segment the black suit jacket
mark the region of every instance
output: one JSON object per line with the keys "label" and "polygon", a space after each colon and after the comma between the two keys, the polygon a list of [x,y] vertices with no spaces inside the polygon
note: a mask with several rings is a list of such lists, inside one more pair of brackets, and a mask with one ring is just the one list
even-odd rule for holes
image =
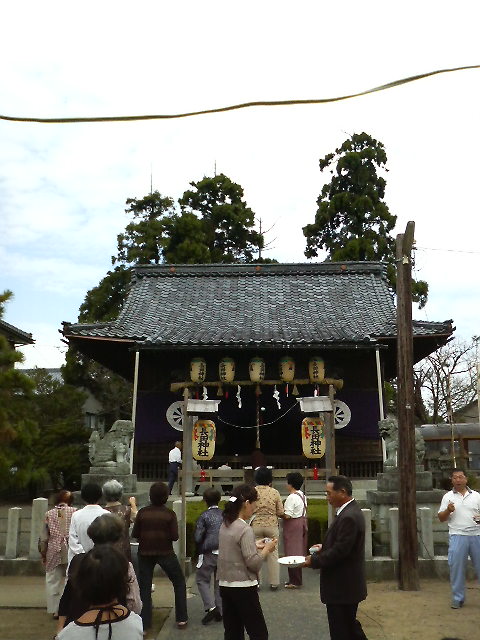
{"label": "black suit jacket", "polygon": [[353,499],[334,520],[328,530],[320,552],[312,555],[312,568],[321,568],[320,577],[320,591],[321,601],[326,604],[352,604],[357,603],[365,599],[367,595],[365,571],[365,556],[364,552],[365,536],[365,523],[364,516],[357,504]]}

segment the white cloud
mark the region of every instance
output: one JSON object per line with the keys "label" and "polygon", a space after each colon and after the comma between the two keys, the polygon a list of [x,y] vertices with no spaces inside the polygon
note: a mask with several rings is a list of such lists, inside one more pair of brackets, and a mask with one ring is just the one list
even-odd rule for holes
{"label": "white cloud", "polygon": [[[386,200],[402,232],[408,220],[415,220],[417,246],[473,251],[480,226],[477,195],[479,71],[467,71],[433,78],[355,100],[320,106],[262,108],[186,119],[157,122],[57,125],[0,122],[0,288],[14,289],[17,299],[7,307],[10,320],[29,332],[47,320],[55,333],[63,319],[74,320],[84,295],[105,274],[116,245],[116,236],[126,224],[125,199],[147,194],[152,170],[154,187],[176,199],[191,181],[213,173],[214,165],[244,187],[246,200],[267,227],[276,224],[267,240],[276,238],[268,255],[283,261],[302,261],[305,244],[301,227],[313,221],[317,198],[324,180],[317,162],[353,132],[367,131],[384,143],[389,157]],[[11,115],[65,116],[164,113],[212,107],[251,100],[326,97],[362,90],[405,76],[434,69],[478,63],[478,4],[470,1],[455,5],[441,1],[391,3],[346,1],[342,3],[221,1],[169,3],[140,1],[135,4],[106,0],[101,3],[11,3],[4,11],[0,55],[10,63],[3,68],[0,89],[1,112]],[[459,331],[478,334],[478,255],[417,251],[418,275],[430,282],[429,320],[455,319]]]}

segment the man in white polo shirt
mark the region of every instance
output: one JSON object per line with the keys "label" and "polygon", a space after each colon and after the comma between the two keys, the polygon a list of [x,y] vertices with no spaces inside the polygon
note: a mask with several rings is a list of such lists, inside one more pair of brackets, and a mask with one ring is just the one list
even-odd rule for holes
{"label": "man in white polo shirt", "polygon": [[451,475],[453,489],[444,495],[438,513],[438,517],[441,522],[448,522],[449,532],[449,541],[448,562],[450,570],[450,579],[452,594],[451,608],[458,609],[464,605],[465,599],[465,578],[468,555],[471,559],[477,576],[480,582],[480,524],[476,523],[476,518],[480,518],[480,494],[468,488],[466,473],[460,469],[454,469]]}
{"label": "man in white polo shirt", "polygon": [[68,564],[75,555],[88,552],[92,548],[94,543],[88,535],[87,530],[90,525],[98,516],[111,513],[103,508],[98,504],[102,497],[102,489],[98,484],[92,483],[87,483],[82,487],[81,494],[82,499],[86,502],[86,506],[76,511],[72,516],[69,533]]}

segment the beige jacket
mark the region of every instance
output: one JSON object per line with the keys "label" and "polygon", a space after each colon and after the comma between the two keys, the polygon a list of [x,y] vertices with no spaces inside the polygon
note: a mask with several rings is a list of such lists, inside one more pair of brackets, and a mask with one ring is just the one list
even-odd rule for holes
{"label": "beige jacket", "polygon": [[258,577],[258,573],[263,563],[263,557],[259,553],[256,547],[254,533],[251,527],[246,524],[242,519],[236,519],[228,528],[224,522],[221,526],[219,534],[219,552],[217,570],[217,580],[231,582],[256,580]]}

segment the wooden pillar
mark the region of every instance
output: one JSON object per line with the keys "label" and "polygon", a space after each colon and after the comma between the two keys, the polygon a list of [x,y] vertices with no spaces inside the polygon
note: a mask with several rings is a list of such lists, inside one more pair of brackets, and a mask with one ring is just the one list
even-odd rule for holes
{"label": "wooden pillar", "polygon": [[[326,458],[326,481],[330,475],[336,475],[335,433],[334,402],[334,389],[332,385],[329,385],[329,391],[328,393],[331,404],[333,410],[325,413]],[[334,517],[333,507],[329,504],[328,507],[328,524],[330,525]]]}
{"label": "wooden pillar", "polygon": [[139,365],[139,351],[138,348],[135,352],[134,379],[133,389],[132,406],[132,414],[131,419],[133,427],[132,437],[131,439],[129,456],[130,454],[130,474],[133,474],[134,451],[135,441],[136,416],[137,402],[138,387]]}
{"label": "wooden pillar", "polygon": [[186,490],[188,473],[185,467],[185,460],[190,459],[190,481],[191,477],[192,440],[193,418],[187,412],[187,408],[189,393],[187,388],[184,392],[183,417],[183,431],[182,454],[183,467],[182,471],[181,492],[181,516],[179,525],[180,549],[180,564],[185,574],[186,568]]}
{"label": "wooden pillar", "polygon": [[416,516],[416,473],[414,411],[413,350],[412,306],[411,281],[411,254],[414,236],[414,222],[408,222],[405,233],[396,236],[397,289],[397,383],[398,441],[399,497],[399,551],[399,589],[404,590],[419,590],[417,525]]}

